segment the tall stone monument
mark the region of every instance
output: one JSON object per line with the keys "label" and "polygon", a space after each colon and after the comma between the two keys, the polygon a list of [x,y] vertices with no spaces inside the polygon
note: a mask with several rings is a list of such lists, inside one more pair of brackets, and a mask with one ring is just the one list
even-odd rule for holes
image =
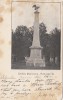
{"label": "tall stone monument", "polygon": [[30,56],[28,60],[26,62],[27,67],[28,66],[41,67],[45,67],[45,62],[43,58],[42,57],[42,46],[41,48],[40,43],[39,30],[39,13],[38,9],[39,7],[35,5],[32,6],[35,8],[34,17],[34,30],[33,39],[32,46],[30,48]]}

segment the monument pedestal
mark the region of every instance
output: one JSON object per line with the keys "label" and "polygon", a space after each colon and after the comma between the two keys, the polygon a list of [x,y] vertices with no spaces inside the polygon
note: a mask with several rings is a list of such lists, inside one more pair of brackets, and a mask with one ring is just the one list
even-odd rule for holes
{"label": "monument pedestal", "polygon": [[45,61],[46,60],[42,59],[42,47],[30,47],[31,51],[30,56],[26,63],[26,66],[35,67],[39,67],[37,68],[41,67],[45,67]]}

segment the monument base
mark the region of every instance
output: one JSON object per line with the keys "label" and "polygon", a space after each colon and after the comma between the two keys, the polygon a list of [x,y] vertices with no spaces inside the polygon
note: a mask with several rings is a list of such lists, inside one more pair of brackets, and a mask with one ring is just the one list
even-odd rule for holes
{"label": "monument base", "polygon": [[40,46],[36,47],[38,46],[32,46],[30,47],[31,51],[30,56],[27,60],[26,62],[26,66],[36,67],[40,68],[38,67],[45,67],[45,59],[42,59],[42,47]]}
{"label": "monument base", "polygon": [[37,68],[41,67],[45,67],[45,60],[43,59],[38,59],[34,58],[36,59],[30,58],[26,61],[26,66],[33,67],[39,67]]}

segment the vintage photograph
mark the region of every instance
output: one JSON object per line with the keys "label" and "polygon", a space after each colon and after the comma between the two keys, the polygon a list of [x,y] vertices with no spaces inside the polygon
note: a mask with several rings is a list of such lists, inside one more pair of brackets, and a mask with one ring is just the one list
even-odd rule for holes
{"label": "vintage photograph", "polygon": [[11,69],[23,69],[40,70],[59,70],[61,69],[60,64],[61,66],[61,4],[58,2],[53,3],[53,2],[35,2],[22,2],[14,1],[16,2],[12,2],[12,11],[14,7],[15,8],[17,9],[13,12],[11,12],[12,14],[12,26],[11,24],[12,30],[12,45],[11,62]]}

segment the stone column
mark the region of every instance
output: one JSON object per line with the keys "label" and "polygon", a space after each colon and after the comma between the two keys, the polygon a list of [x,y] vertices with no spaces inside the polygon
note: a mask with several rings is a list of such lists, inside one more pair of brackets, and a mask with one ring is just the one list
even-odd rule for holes
{"label": "stone column", "polygon": [[35,47],[40,47],[40,43],[39,34],[39,13],[40,12],[36,11],[34,13],[34,28],[33,41],[32,46]]}

